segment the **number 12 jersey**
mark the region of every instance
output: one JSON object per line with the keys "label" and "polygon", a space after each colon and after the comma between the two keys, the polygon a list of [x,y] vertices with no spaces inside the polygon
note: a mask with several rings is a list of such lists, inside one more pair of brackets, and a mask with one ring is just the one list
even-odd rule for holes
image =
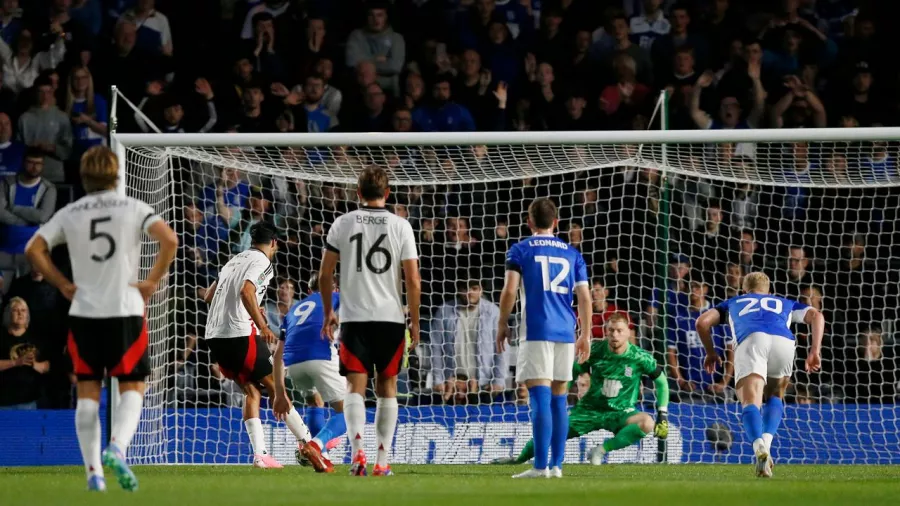
{"label": "number 12 jersey", "polygon": [[408,221],[391,213],[387,209],[363,206],[358,209],[337,218],[327,234],[326,249],[340,254],[340,274],[341,304],[339,315],[340,323],[374,321],[402,323],[406,321],[403,306],[401,281],[402,261],[418,258],[413,230]]}

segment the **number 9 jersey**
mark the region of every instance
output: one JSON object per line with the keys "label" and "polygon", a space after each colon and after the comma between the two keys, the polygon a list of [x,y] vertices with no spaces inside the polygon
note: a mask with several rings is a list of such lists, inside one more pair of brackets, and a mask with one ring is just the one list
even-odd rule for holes
{"label": "number 9 jersey", "polygon": [[505,269],[521,273],[520,290],[522,310],[524,322],[520,336],[524,336],[526,341],[545,341],[565,343],[574,343],[577,319],[573,308],[574,290],[576,286],[588,284],[587,268],[583,258],[578,250],[560,239],[550,235],[534,235],[512,246],[507,253]]}

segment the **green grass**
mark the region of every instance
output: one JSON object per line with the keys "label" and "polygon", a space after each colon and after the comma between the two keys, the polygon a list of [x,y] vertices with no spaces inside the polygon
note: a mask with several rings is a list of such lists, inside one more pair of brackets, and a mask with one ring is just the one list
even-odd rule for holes
{"label": "green grass", "polygon": [[135,467],[141,489],[134,494],[122,491],[109,474],[107,478],[110,490],[107,494],[87,493],[82,467],[0,468],[0,502],[3,506],[76,505],[158,506],[167,505],[243,505],[264,506],[287,505],[425,506],[538,505],[544,506],[609,505],[626,504],[630,506],[721,505],[827,506],[832,505],[870,506],[900,504],[900,466],[776,466],[773,480],[760,480],[753,476],[751,466],[673,465],[566,466],[563,480],[512,480],[509,476],[525,466],[398,466],[394,469],[396,476],[388,478],[358,478],[346,476],[346,466],[331,475],[316,475],[309,469],[293,466],[280,470],[260,470],[245,466],[205,466]]}

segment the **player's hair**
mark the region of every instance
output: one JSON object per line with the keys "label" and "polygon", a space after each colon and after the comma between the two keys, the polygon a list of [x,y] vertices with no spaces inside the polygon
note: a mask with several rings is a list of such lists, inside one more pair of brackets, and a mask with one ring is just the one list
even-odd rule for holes
{"label": "player's hair", "polygon": [[557,217],[557,208],[553,201],[547,198],[540,198],[533,201],[529,207],[528,211],[529,217],[535,227],[540,230],[548,229],[552,227],[554,221]]}
{"label": "player's hair", "polygon": [[261,221],[252,225],[249,231],[251,239],[251,243],[254,245],[267,245],[277,238],[277,232],[273,226],[267,222]]}
{"label": "player's hair", "polygon": [[389,181],[387,172],[382,167],[370,166],[363,170],[358,177],[358,190],[361,197],[365,200],[377,200],[385,197],[385,193],[389,187]]}
{"label": "player's hair", "polygon": [[748,274],[744,277],[742,287],[745,293],[763,293],[768,294],[770,287],[770,279],[766,274],[760,271],[756,271]]}
{"label": "player's hair", "polygon": [[[313,272],[307,282],[307,287],[310,292],[316,292],[320,290],[319,283],[319,276],[318,272]],[[336,272],[333,277],[333,287],[337,288],[339,284],[339,277]]]}
{"label": "player's hair", "polygon": [[113,189],[117,186],[119,175],[119,162],[116,154],[110,148],[103,146],[94,146],[86,151],[81,157],[80,172],[83,187],[87,193],[91,193]]}
{"label": "player's hair", "polygon": [[606,325],[608,326],[614,323],[619,322],[625,323],[627,326],[630,323],[628,317],[624,313],[618,312],[614,312],[610,314],[606,321]]}

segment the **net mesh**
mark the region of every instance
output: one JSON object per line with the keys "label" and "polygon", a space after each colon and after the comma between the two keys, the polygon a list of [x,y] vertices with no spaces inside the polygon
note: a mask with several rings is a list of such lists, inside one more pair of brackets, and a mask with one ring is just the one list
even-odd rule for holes
{"label": "net mesh", "polygon": [[[758,269],[770,274],[777,294],[801,300],[822,310],[828,320],[822,374],[806,374],[802,369],[809,340],[806,326],[797,325],[797,370],[787,396],[788,410],[774,449],[781,462],[882,463],[898,459],[897,361],[898,213],[900,201],[896,142],[830,142],[645,145],[476,145],[459,146],[279,147],[232,148],[211,146],[167,147],[162,135],[159,146],[126,148],[128,192],[156,206],[182,237],[175,274],[150,307],[151,351],[154,371],[132,457],[142,463],[248,463],[247,440],[241,421],[239,388],[221,376],[202,341],[205,308],[197,291],[209,286],[230,256],[248,247],[248,225],[259,218],[274,221],[282,237],[275,261],[277,277],[293,283],[272,284],[266,305],[270,322],[277,322],[321,260],[325,234],[334,218],[356,207],[355,174],[371,164],[387,167],[392,178],[391,210],[409,219],[417,234],[423,284],[422,343],[409,357],[409,369],[400,377],[401,419],[394,451],[394,462],[472,463],[517,454],[529,438],[527,391],[514,383],[515,345],[504,357],[472,340],[469,346],[456,344],[457,336],[433,333],[437,317],[460,318],[470,279],[479,281],[484,303],[497,304],[504,274],[504,254],[510,245],[529,234],[524,213],[534,197],[551,196],[560,207],[560,235],[582,251],[593,280],[595,336],[602,336],[601,321],[615,311],[630,315],[634,343],[654,353],[666,369],[674,392],[667,449],[650,436],[637,447],[614,452],[611,461],[655,462],[664,454],[670,462],[740,461],[742,433],[734,391],[721,375],[710,377],[701,371],[703,350],[692,324],[701,310],[738,293],[742,276]],[[270,448],[282,463],[293,462],[293,441],[284,427],[269,419],[266,425]],[[568,462],[586,462],[588,450],[611,434],[599,431],[569,442]],[[647,383],[640,409],[653,411],[653,384]],[[573,384],[571,403],[587,385],[582,377]],[[343,443],[331,452],[336,461],[347,457]],[[716,337],[724,351],[728,340],[724,334]]]}

